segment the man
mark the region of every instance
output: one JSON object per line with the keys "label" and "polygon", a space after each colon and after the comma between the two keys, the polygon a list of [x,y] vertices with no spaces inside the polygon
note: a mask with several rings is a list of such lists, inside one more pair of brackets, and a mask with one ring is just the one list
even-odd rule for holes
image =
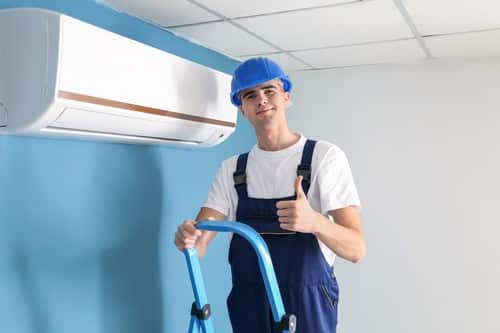
{"label": "man", "polygon": [[[286,117],[292,83],[277,64],[267,58],[253,58],[242,63],[234,72],[232,83],[231,102],[239,107],[244,117],[253,125],[258,142],[250,152],[224,161],[214,180],[206,201],[196,219],[234,220],[248,224],[260,233],[268,245],[285,307],[286,312],[297,316],[297,333],[324,333],[336,331],[337,317],[338,287],[333,270],[333,262],[336,255],[356,263],[365,255],[365,244],[360,216],[358,211],[359,199],[345,154],[335,145],[323,141],[315,142],[289,130]],[[268,333],[281,331],[273,322],[270,308],[268,304],[255,253],[249,244],[238,235],[233,235],[229,251],[229,261],[231,266],[233,287],[227,301],[233,331],[237,333]],[[181,250],[195,246],[201,258],[215,233],[196,230],[194,220],[188,220],[179,226],[175,236],[175,244]]]}

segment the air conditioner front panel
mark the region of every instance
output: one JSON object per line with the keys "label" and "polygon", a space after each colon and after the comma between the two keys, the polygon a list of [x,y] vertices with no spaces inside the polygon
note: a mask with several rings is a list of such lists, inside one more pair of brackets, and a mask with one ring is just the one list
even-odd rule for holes
{"label": "air conditioner front panel", "polygon": [[[230,90],[230,76],[141,43],[63,15],[61,43],[62,47],[58,91],[62,91],[116,101],[211,119],[224,120],[236,123],[236,110],[228,101],[228,94]],[[100,52],[100,50],[114,50],[111,52]]]}

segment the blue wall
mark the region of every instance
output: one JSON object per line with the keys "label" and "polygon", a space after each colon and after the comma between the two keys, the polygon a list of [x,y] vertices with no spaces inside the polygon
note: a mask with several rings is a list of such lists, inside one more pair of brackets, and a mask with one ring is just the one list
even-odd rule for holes
{"label": "blue wall", "polygon": [[[185,150],[172,148],[7,136],[0,136],[0,331],[12,333],[104,332],[108,333],[157,332],[187,332],[190,306],[193,298],[183,255],[175,249],[172,240],[177,226],[183,219],[194,217],[203,201],[214,173],[223,159],[250,148],[254,141],[253,132],[246,122],[239,122],[237,131],[224,143],[214,148],[203,150]],[[91,1],[0,1],[0,9],[19,6],[39,7],[55,10],[225,72],[230,72],[238,63],[217,53],[188,42],[160,29]],[[226,264],[227,237],[219,235],[202,264],[213,309],[216,328],[221,332],[230,332],[225,306],[225,298],[230,285],[229,269]]]}

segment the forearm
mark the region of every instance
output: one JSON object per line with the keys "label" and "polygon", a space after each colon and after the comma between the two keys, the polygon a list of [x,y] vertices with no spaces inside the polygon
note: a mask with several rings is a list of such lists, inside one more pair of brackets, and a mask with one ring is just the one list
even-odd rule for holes
{"label": "forearm", "polygon": [[364,257],[366,250],[365,245],[364,236],[361,230],[346,227],[330,220],[325,216],[317,212],[314,223],[315,227],[313,231],[313,234],[330,249],[339,256],[352,262],[359,262]]}

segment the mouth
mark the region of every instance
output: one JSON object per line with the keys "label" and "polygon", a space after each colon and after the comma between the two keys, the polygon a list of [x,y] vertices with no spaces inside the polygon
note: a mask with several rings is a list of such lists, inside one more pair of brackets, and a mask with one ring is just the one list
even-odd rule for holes
{"label": "mouth", "polygon": [[273,108],[267,108],[269,109],[261,110],[257,111],[256,115],[259,115],[267,113],[275,109]]}

